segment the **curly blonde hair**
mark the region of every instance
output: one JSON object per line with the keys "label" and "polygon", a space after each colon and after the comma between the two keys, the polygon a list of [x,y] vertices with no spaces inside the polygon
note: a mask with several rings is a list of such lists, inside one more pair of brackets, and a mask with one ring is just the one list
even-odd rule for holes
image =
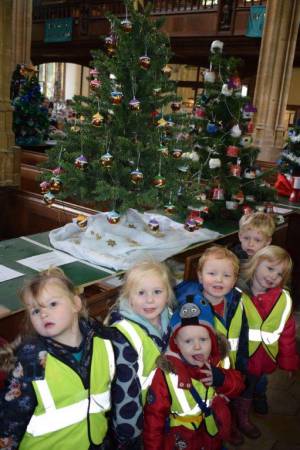
{"label": "curly blonde hair", "polygon": [[239,233],[243,232],[250,229],[254,229],[259,231],[268,239],[270,239],[274,233],[276,226],[273,216],[270,214],[262,212],[254,212],[252,213],[243,215],[239,222]]}
{"label": "curly blonde hair", "polygon": [[292,270],[293,264],[292,260],[288,252],[284,249],[278,246],[274,245],[269,245],[261,249],[249,260],[242,266],[241,274],[241,278],[247,282],[252,279],[257,268],[260,263],[266,260],[273,263],[283,264],[284,268],[282,276],[282,281],[281,285],[283,286],[287,284],[290,278]]}

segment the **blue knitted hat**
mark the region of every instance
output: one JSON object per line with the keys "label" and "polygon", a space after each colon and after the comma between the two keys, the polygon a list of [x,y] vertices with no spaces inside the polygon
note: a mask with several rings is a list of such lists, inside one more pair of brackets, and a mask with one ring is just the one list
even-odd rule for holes
{"label": "blue knitted hat", "polygon": [[189,325],[201,325],[207,328],[215,334],[216,332],[214,325],[214,318],[211,306],[204,298],[199,295],[187,295],[185,301],[186,302],[180,302],[177,309],[174,312],[172,316],[170,321],[171,335],[176,334],[178,330],[182,327]]}

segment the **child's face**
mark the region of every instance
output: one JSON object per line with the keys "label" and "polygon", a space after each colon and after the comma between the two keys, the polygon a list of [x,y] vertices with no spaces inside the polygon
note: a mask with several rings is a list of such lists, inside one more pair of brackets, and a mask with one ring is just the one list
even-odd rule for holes
{"label": "child's face", "polygon": [[160,276],[154,273],[150,273],[135,283],[129,297],[129,302],[134,312],[143,317],[156,326],[160,326],[160,316],[167,304],[168,300],[168,293],[167,288]]}
{"label": "child's face", "polygon": [[252,288],[254,293],[256,294],[260,292],[264,292],[269,289],[276,287],[281,286],[282,281],[284,272],[286,268],[285,263],[280,263],[277,261],[262,260],[258,265],[254,273],[252,281]]}
{"label": "child's face", "polygon": [[74,296],[74,301],[72,298],[72,294],[67,292],[60,283],[53,281],[49,281],[41,291],[37,299],[30,296],[24,300],[27,307],[32,325],[37,333],[44,337],[49,337],[63,344],[70,345],[74,342],[74,338],[78,332],[78,314],[81,308],[81,301],[78,296]]}
{"label": "child's face", "polygon": [[202,268],[202,272],[198,272],[198,278],[200,282],[203,286],[203,293],[206,299],[210,301],[213,304],[218,304],[223,300],[225,295],[229,293],[234,286],[236,280],[236,276],[234,272],[234,267],[230,260],[226,258],[222,259],[216,259],[212,257],[207,259]]}
{"label": "child's face", "polygon": [[272,239],[267,237],[258,230],[253,228],[250,228],[239,232],[239,238],[241,245],[242,249],[247,253],[248,257],[252,257],[255,254],[262,248],[270,244]]}
{"label": "child's face", "polygon": [[175,338],[175,341],[179,349],[181,354],[187,362],[198,367],[202,368],[209,358],[211,351],[211,339],[208,331],[205,327],[198,325],[189,325],[181,328],[178,332]]}

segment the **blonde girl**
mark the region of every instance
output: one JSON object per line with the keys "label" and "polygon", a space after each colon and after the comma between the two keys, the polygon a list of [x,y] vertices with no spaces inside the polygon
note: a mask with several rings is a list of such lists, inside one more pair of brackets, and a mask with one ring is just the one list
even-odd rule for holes
{"label": "blonde girl", "polygon": [[59,268],[52,268],[40,273],[25,283],[20,295],[27,314],[29,334],[22,342],[17,351],[14,367],[9,376],[7,386],[0,398],[0,441],[6,450],[18,448],[22,450],[47,450],[51,448],[69,450],[76,448],[86,450],[95,448],[102,449],[106,445],[107,423],[106,414],[110,407],[110,386],[114,371],[113,349],[110,342],[104,338],[104,332],[97,323],[87,319],[81,299],[73,285]]}
{"label": "blonde girl", "polygon": [[295,320],[292,314],[292,302],[289,292],[283,287],[289,279],[292,268],[292,262],[290,256],[284,249],[274,245],[270,245],[259,250],[245,265],[241,274],[248,286],[248,292],[243,294],[242,299],[249,325],[249,345],[249,357],[247,365],[247,387],[242,396],[235,401],[239,428],[247,437],[256,438],[260,436],[260,430],[249,421],[249,414],[256,386],[263,375],[272,373],[278,367],[289,372],[299,369],[299,359],[296,349],[296,341]]}
{"label": "blonde girl", "polygon": [[112,431],[115,448],[141,449],[143,422],[143,408],[147,389],[151,382],[154,371],[156,358],[166,347],[168,336],[168,328],[173,295],[169,271],[164,264],[151,260],[147,260],[136,264],[127,272],[122,290],[116,307],[111,313],[109,318],[110,324],[116,329],[116,335],[113,342],[116,360],[116,377],[112,387]]}

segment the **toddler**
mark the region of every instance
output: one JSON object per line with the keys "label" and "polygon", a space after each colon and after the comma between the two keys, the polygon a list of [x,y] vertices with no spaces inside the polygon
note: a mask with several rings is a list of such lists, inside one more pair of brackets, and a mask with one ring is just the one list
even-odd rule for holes
{"label": "toddler", "polygon": [[57,268],[52,268],[40,273],[26,283],[21,291],[21,299],[28,315],[32,335],[24,338],[17,351],[14,367],[8,378],[6,388],[0,393],[0,447],[9,450],[39,450],[58,449],[71,450],[75,448],[80,450],[105,449],[108,424],[106,414],[110,409],[110,387],[114,372],[113,350],[110,341],[105,338],[105,331],[97,324],[85,317],[82,302],[70,280]]}
{"label": "toddler", "polygon": [[207,301],[198,296],[187,296],[185,302],[181,302],[171,318],[171,334],[168,352],[158,359],[158,366],[148,393],[147,401],[144,411],[144,450],[172,450],[176,448],[188,450],[217,450],[222,448],[222,441],[229,437],[231,418],[227,403],[227,398],[232,398],[238,395],[244,387],[242,376],[239,371],[231,369],[221,369],[220,362],[223,357],[222,352],[226,351],[225,337],[218,338],[214,327],[212,310]]}

